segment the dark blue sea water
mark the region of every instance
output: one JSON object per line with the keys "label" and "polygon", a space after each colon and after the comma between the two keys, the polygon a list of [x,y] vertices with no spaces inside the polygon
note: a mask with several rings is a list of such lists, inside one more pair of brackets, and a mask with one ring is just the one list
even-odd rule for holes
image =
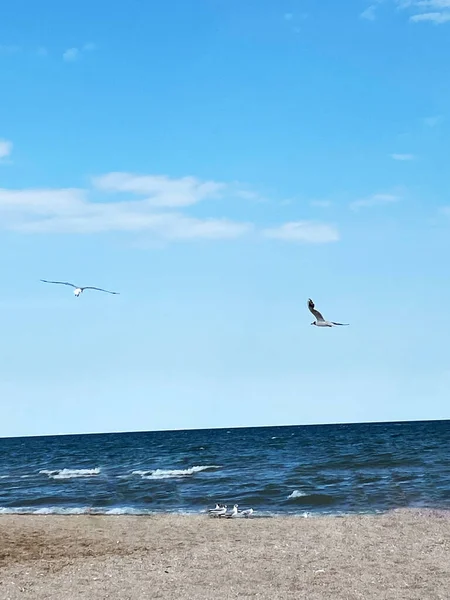
{"label": "dark blue sea water", "polygon": [[255,510],[255,517],[283,513],[340,513],[380,511],[400,507],[450,507],[450,421],[377,424],[279,427],[87,435],[0,439],[0,512],[79,513],[88,510],[101,513],[202,512],[217,501]]}

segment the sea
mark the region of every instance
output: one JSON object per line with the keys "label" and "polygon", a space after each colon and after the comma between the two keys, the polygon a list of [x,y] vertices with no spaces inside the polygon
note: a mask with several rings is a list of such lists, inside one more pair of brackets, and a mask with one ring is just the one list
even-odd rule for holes
{"label": "sea", "polygon": [[255,517],[268,517],[281,514],[305,516],[380,512],[403,507],[450,508],[450,421],[439,421],[269,427],[72,435],[0,439],[0,513],[71,514],[95,513],[108,514],[203,513],[217,503],[238,504],[240,509],[253,508]]}

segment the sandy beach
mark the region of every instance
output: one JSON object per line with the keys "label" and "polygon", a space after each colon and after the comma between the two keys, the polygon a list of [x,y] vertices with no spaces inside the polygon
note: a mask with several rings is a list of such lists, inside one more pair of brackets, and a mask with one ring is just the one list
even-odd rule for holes
{"label": "sandy beach", "polygon": [[118,516],[34,516],[4,515],[0,517],[0,596],[3,600],[30,599],[101,599],[140,600],[144,598],[189,600],[226,598],[295,599],[369,599],[448,600],[450,585],[450,514],[436,511],[402,510],[382,515],[308,518],[290,517],[222,520],[199,516],[166,515],[146,517]]}

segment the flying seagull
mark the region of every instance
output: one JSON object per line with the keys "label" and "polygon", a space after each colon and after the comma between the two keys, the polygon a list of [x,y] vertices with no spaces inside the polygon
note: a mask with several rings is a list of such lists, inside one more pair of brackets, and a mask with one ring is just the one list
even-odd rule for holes
{"label": "flying seagull", "polygon": [[116,295],[119,294],[118,292],[110,291],[100,288],[90,286],[80,287],[68,282],[53,281],[43,280],[42,279],[39,281],[52,284],[59,284],[69,286],[73,288],[74,288],[74,294],[77,298],[78,297],[82,294],[84,290],[89,289],[95,290],[112,294]]}
{"label": "flying seagull", "polygon": [[323,317],[321,313],[315,309],[314,303],[310,298],[308,301],[308,307],[311,313],[315,316],[316,320],[310,324],[320,327],[346,326],[349,324],[326,321]]}

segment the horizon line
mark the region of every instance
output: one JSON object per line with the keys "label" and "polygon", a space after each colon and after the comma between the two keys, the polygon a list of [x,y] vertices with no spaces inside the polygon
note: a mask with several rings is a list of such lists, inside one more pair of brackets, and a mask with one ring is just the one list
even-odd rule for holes
{"label": "horizon line", "polygon": [[56,437],[87,435],[119,435],[166,432],[198,431],[217,430],[244,429],[255,429],[285,427],[313,427],[322,426],[345,425],[391,424],[406,423],[436,422],[449,421],[449,418],[431,418],[429,419],[410,419],[362,421],[328,422],[321,422],[298,424],[292,424],[264,425],[254,426],[244,425],[234,426],[177,428],[146,430],[127,430],[105,431],[80,432],[64,433],[56,433],[13,435],[0,436],[0,440],[10,439]]}

